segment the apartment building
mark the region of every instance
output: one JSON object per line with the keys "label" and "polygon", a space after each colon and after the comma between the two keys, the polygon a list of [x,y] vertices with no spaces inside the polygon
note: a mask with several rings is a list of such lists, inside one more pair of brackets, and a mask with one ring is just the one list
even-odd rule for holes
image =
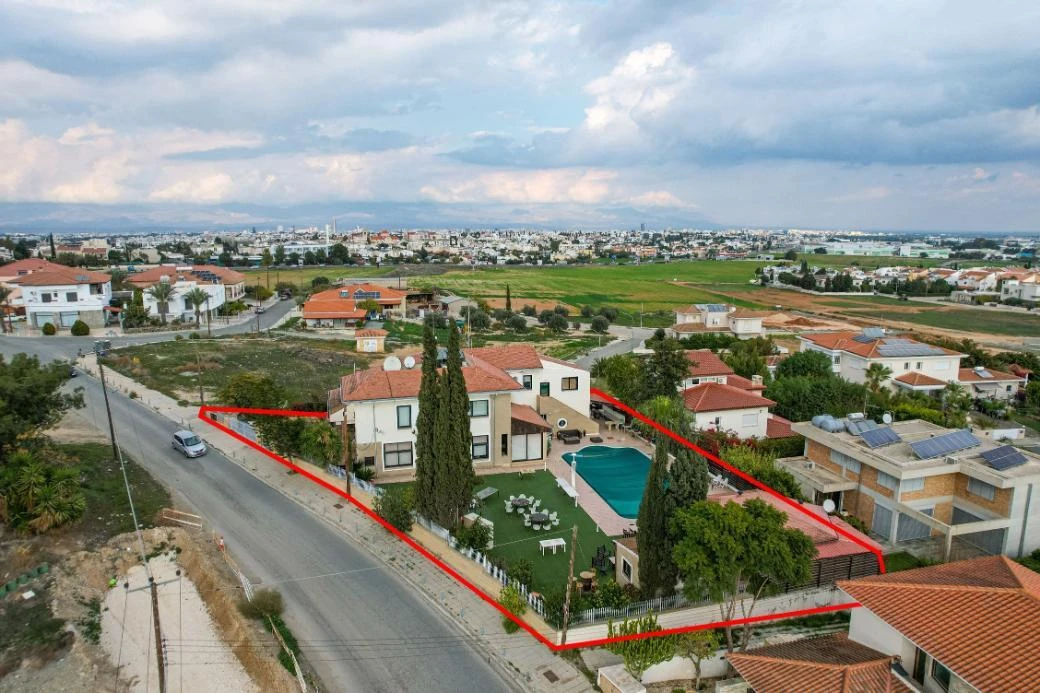
{"label": "apartment building", "polygon": [[[548,439],[553,431],[577,429],[587,432],[598,431],[598,425],[590,417],[590,377],[588,372],[572,364],[540,355],[528,344],[463,350],[464,365],[462,370],[470,400],[470,427],[473,438],[473,460],[475,465],[504,466],[543,460],[548,449]],[[421,353],[403,358],[388,357],[383,363],[341,378],[340,387],[329,392],[329,418],[333,423],[351,425],[360,461],[376,468],[377,474],[410,473],[414,470],[415,423],[419,409],[418,396],[421,379]],[[442,348],[438,361],[446,360],[446,351]]]}
{"label": "apartment building", "polygon": [[970,430],[951,430],[918,419],[881,426],[863,418],[851,420],[820,416],[809,422],[794,423],[791,428],[806,439],[804,455],[777,461],[797,478],[805,494],[819,503],[827,499],[868,525],[873,533],[893,546],[908,543],[942,560],[986,554],[1026,555],[1040,546],[1040,455],[974,435]]}
{"label": "apartment building", "polygon": [[866,328],[861,332],[842,331],[799,335],[800,351],[820,351],[831,359],[835,373],[852,382],[866,383],[866,370],[874,363],[883,365],[891,371],[891,375],[883,384],[893,388],[904,387],[940,391],[946,383],[958,381],[961,358],[965,355],[948,349],[923,343],[906,337],[888,337],[882,328]]}

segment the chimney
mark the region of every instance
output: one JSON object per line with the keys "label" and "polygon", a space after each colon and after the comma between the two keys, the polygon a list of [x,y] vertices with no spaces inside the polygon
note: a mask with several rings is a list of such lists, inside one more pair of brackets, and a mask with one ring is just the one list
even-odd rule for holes
{"label": "chimney", "polygon": [[763,383],[763,378],[761,375],[755,374],[756,375],[752,375],[751,380],[753,384],[758,385],[762,385]]}

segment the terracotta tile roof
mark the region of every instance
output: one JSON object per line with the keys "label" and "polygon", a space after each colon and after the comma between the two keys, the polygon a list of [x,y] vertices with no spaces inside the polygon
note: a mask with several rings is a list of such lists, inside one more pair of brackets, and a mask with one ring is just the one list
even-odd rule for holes
{"label": "terracotta tile roof", "polygon": [[716,383],[704,383],[687,389],[681,393],[687,409],[696,412],[718,411],[773,406],[775,402],[750,392],[728,385]]}
{"label": "terracotta tile roof", "polygon": [[[341,401],[364,401],[377,399],[410,398],[418,396],[421,379],[421,372],[420,368],[384,371],[381,363],[362,371],[341,377]],[[480,361],[476,361],[461,368],[468,393],[505,391],[521,389],[520,385],[502,370]]]}
{"label": "terracotta tile roof", "polygon": [[729,318],[742,319],[754,319],[756,318],[761,319],[769,317],[773,315],[773,311],[757,311],[739,308],[737,310],[729,314]]}
{"label": "terracotta tile roof", "polygon": [[530,406],[511,403],[511,419],[522,421],[546,430],[551,430],[551,426]]}
{"label": "terracotta tile roof", "polygon": [[542,367],[541,358],[535,349],[529,344],[509,344],[511,345],[476,348],[464,350],[465,355],[475,357],[497,367],[505,370],[514,369],[537,369]]}
{"label": "terracotta tile roof", "polygon": [[727,376],[726,384],[746,391],[757,392],[763,392],[767,387],[762,383],[757,383],[738,375],[735,374]]}
{"label": "terracotta tile roof", "polygon": [[615,543],[625,547],[633,552],[638,553],[638,544],[637,537],[633,536],[631,537],[624,537],[620,539],[615,539],[614,541]]}
{"label": "terracotta tile roof", "polygon": [[8,263],[0,267],[0,277],[14,277],[48,268],[61,267],[55,263],[52,263],[41,258],[28,258]]}
{"label": "terracotta tile roof", "polygon": [[[801,338],[828,350],[840,350],[868,358],[880,358],[878,348],[886,343],[887,337],[880,338],[869,342],[861,342],[853,339],[862,334],[858,332],[846,331],[844,332],[829,332],[804,335]],[[898,339],[928,346],[936,350],[936,355],[944,354],[953,356],[962,355],[958,352],[940,347],[922,343],[901,335]]]}
{"label": "terracotta tile roof", "polygon": [[758,693],[830,693],[840,691],[852,693],[907,692],[911,690],[891,672],[892,657],[849,639],[846,633],[835,633],[829,635],[762,647],[743,652],[735,652],[727,655],[727,659],[748,685]]}
{"label": "terracotta tile roof", "polygon": [[689,305],[687,306],[683,306],[675,309],[674,312],[680,314],[698,314],[702,311],[695,305]]}
{"label": "terracotta tile roof", "polygon": [[163,276],[170,277],[171,281],[175,281],[175,277],[183,277],[189,281],[207,281],[201,278],[200,273],[206,272],[216,276],[220,279],[221,284],[228,285],[238,284],[245,281],[245,275],[229,268],[213,265],[161,265],[128,276],[127,282],[139,287],[149,287],[160,282]]}
{"label": "terracotta tile roof", "polygon": [[111,281],[110,275],[86,270],[79,268],[74,268],[48,263],[48,266],[37,270],[32,273],[12,278],[10,283],[16,283],[22,286],[57,286],[93,283],[94,284],[103,284]]}
{"label": "terracotta tile roof", "polygon": [[985,377],[973,368],[959,368],[958,380],[961,382],[984,382],[1007,381],[1022,381],[1024,378],[1011,374],[987,368],[983,370],[991,375],[991,377]]}
{"label": "terracotta tile roof", "polygon": [[1032,374],[1031,370],[1017,364],[1010,364],[1008,368],[1012,373],[1023,378],[1027,377]]}
{"label": "terracotta tile roof", "polygon": [[379,292],[381,297],[374,299],[377,303],[384,304],[398,304],[408,296],[406,292],[397,290],[386,286],[366,283],[358,283],[332,289],[338,294],[345,291],[345,295],[352,296],[356,291],[375,292]]}
{"label": "terracotta tile roof", "polygon": [[946,387],[946,382],[921,373],[916,371],[911,371],[893,379],[899,382],[914,387],[923,387],[927,386]]}
{"label": "terracotta tile roof", "polygon": [[774,414],[771,414],[767,421],[766,432],[766,437],[772,439],[792,437],[796,435],[792,430],[790,421]]}
{"label": "terracotta tile roof", "polygon": [[980,558],[836,583],[860,604],[977,689],[984,691],[1013,691],[1040,690],[1040,667],[1036,664],[1040,647],[1040,575],[1001,555]]}
{"label": "terracotta tile roof", "polygon": [[306,319],[344,319],[359,320],[367,317],[367,311],[356,307],[355,302],[351,299],[344,299],[336,297],[324,298],[311,297],[302,305],[302,316]]}
{"label": "terracotta tile roof", "polygon": [[696,377],[726,375],[732,375],[734,372],[720,357],[709,349],[685,350],[685,356],[690,363],[688,374],[692,377]]}
{"label": "terracotta tile roof", "polygon": [[356,337],[384,337],[388,335],[388,331],[381,329],[365,329],[356,331],[355,334]]}

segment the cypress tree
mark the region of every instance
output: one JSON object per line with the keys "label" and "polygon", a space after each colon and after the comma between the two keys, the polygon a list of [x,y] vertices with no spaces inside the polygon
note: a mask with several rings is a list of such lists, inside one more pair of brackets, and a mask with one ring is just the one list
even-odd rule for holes
{"label": "cypress tree", "polygon": [[681,445],[674,454],[675,459],[670,468],[668,493],[670,498],[671,504],[674,508],[686,508],[696,502],[706,500],[711,480],[706,460],[700,455]]}
{"label": "cypress tree", "polygon": [[668,460],[668,442],[664,436],[657,436],[655,454],[650,467],[637,519],[637,545],[639,557],[639,579],[641,592],[645,599],[653,598],[661,591],[668,594],[674,591],[675,579],[668,529],[668,501],[666,495],[666,479]]}
{"label": "cypress tree", "polygon": [[439,467],[437,482],[439,502],[439,516],[444,526],[454,527],[469,506],[474,482],[472,463],[472,438],[469,413],[470,405],[462,368],[462,360],[459,331],[453,322],[450,328],[447,359],[444,372],[440,379],[438,417],[440,424],[437,431]]}
{"label": "cypress tree", "polygon": [[506,287],[505,306],[505,310],[512,313],[511,295],[510,291],[510,287],[507,283]]}
{"label": "cypress tree", "polygon": [[416,510],[422,515],[431,519],[435,518],[438,501],[436,490],[438,460],[435,443],[437,403],[439,396],[439,380],[437,368],[437,346],[431,323],[427,322],[424,327],[420,390],[418,396],[418,410],[416,419],[415,472],[414,499]]}

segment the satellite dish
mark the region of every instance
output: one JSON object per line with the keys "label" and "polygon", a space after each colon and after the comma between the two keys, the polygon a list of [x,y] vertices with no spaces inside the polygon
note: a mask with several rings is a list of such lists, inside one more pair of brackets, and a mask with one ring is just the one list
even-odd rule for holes
{"label": "satellite dish", "polygon": [[410,369],[414,368],[416,364],[416,359],[410,355],[405,357],[403,361],[403,365],[405,369]]}
{"label": "satellite dish", "polygon": [[400,359],[395,356],[387,356],[383,363],[383,371],[396,371],[401,369],[402,365]]}
{"label": "satellite dish", "polygon": [[823,508],[829,515],[835,512],[836,506],[835,502],[831,499],[827,498],[829,499],[824,500],[823,504]]}
{"label": "satellite dish", "polygon": [[893,418],[891,414],[892,413],[885,412],[883,415],[882,419],[883,423],[887,424],[891,424],[893,422]]}

